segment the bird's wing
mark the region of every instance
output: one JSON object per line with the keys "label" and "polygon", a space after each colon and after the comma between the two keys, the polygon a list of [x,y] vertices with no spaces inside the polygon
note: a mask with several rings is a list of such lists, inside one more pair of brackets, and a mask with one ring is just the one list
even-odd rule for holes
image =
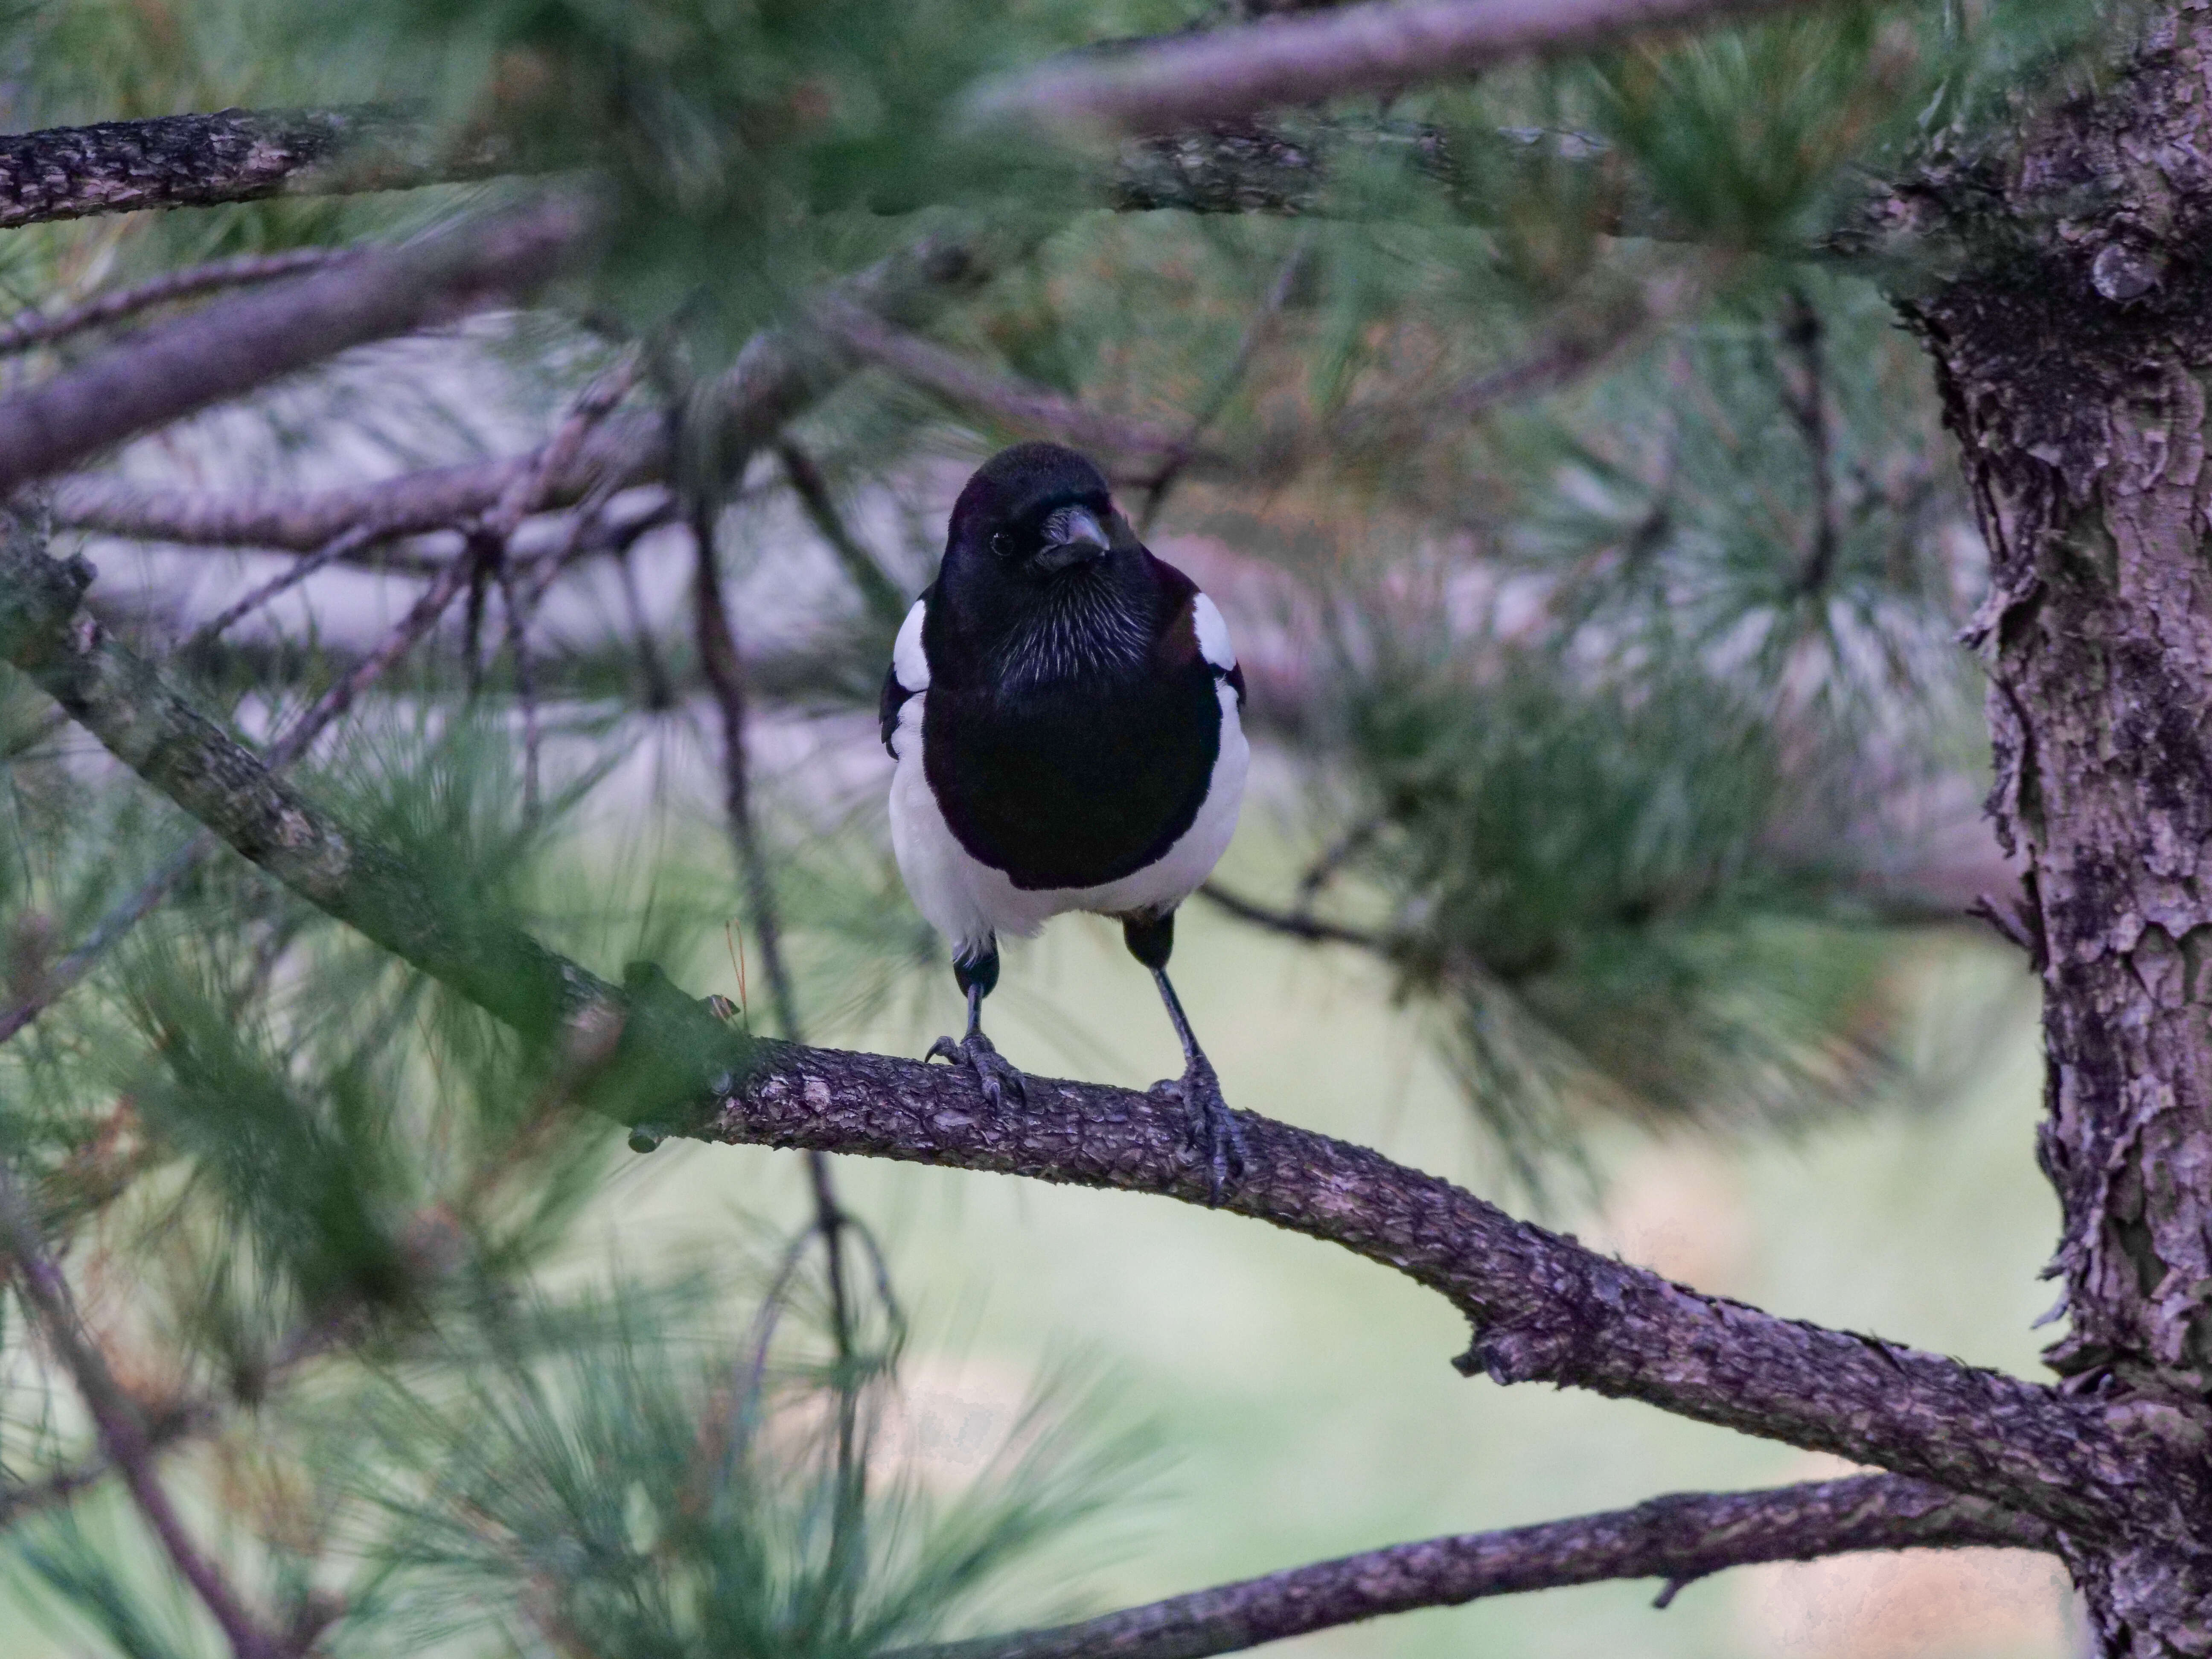
{"label": "bird's wing", "polygon": [[1188,665],[1194,655],[1206,662],[1217,682],[1233,687],[1240,709],[1246,700],[1245,678],[1238,664],[1226,621],[1212,601],[1184,573],[1147,552],[1152,568],[1167,599],[1155,645],[1156,660],[1166,666]]}
{"label": "bird's wing", "polygon": [[1227,623],[1212,600],[1201,591],[1193,590],[1191,600],[1192,622],[1199,653],[1213,670],[1217,679],[1226,681],[1235,690],[1240,709],[1246,700],[1245,681],[1234,649]]}
{"label": "bird's wing", "polygon": [[886,749],[896,758],[893,743],[901,710],[909,697],[927,689],[930,675],[922,638],[927,598],[927,592],[910,609],[896,636],[879,704],[880,735]]}

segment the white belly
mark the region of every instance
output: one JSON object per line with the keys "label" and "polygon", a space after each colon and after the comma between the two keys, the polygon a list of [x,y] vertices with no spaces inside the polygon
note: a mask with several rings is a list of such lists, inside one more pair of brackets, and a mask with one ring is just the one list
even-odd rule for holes
{"label": "white belly", "polygon": [[925,779],[921,728],[927,691],[909,696],[901,708],[893,742],[896,763],[889,807],[892,843],[902,878],[919,910],[961,955],[982,949],[998,934],[1030,937],[1053,915],[1071,912],[1121,915],[1172,908],[1205,881],[1230,842],[1240,810],[1249,758],[1233,687],[1217,683],[1222,717],[1219,746],[1206,797],[1192,825],[1157,861],[1115,881],[1088,888],[1029,890],[1017,888],[1005,873],[973,859],[951,831]]}

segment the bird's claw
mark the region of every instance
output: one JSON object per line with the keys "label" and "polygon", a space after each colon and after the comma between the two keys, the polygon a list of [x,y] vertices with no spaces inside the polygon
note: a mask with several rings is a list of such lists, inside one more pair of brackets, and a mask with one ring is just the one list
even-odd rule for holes
{"label": "bird's claw", "polygon": [[958,1042],[946,1035],[935,1040],[924,1059],[942,1059],[969,1069],[976,1078],[987,1104],[996,1109],[1003,1105],[1009,1092],[1018,1103],[1025,1100],[1025,1077],[1017,1067],[1000,1055],[986,1036],[978,1031]]}
{"label": "bird's claw", "polygon": [[1188,1116],[1189,1144],[1207,1175],[1208,1207],[1218,1207],[1241,1183],[1249,1166],[1243,1129],[1224,1098],[1216,1073],[1201,1054],[1192,1060],[1181,1078],[1154,1084],[1151,1094],[1182,1104]]}

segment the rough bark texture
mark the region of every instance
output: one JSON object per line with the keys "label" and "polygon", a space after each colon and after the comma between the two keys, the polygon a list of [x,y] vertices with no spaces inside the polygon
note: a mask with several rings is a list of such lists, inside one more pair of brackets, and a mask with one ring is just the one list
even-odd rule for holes
{"label": "rough bark texture", "polygon": [[1896,1476],[1872,1475],[1740,1493],[1682,1493],[1653,1499],[1625,1510],[1504,1530],[1397,1545],[1168,1599],[1073,1625],[895,1654],[889,1659],[1197,1659],[1417,1607],[1460,1605],[1479,1598],[1625,1578],[1662,1577],[1668,1593],[1713,1572],[1751,1563],[1819,1559],[1855,1550],[1974,1547],[2052,1547],[2048,1530],[1980,1502]]}
{"label": "rough bark texture", "polygon": [[[2165,1445],[2175,1480],[2201,1480],[2212,1410],[2212,573],[2205,375],[2212,368],[2212,17],[2191,0],[2161,13],[2129,71],[2038,124],[2012,148],[1930,167],[1917,196],[1965,256],[1947,282],[1907,297],[1905,308],[1931,349],[1993,560],[1991,592],[1972,632],[1990,665],[1996,780],[1990,806],[2001,836],[2029,862],[2025,921],[2045,987],[2048,1112],[2039,1152],[2063,1204],[2064,1231],[2054,1264],[2072,1328],[2047,1353],[2070,1396],[2103,1401]],[[2212,1653],[2212,1515],[2200,1510],[2185,1533],[2069,1554],[2107,1654]]]}
{"label": "rough bark texture", "polygon": [[[106,214],[242,202],[284,194],[326,194],[402,189],[518,171],[517,158],[489,142],[459,151],[444,149],[436,129],[405,110],[355,106],[326,110],[247,111],[170,116],[0,136],[0,228]],[[1320,153],[1250,129],[1186,135],[1165,148],[1132,146],[1109,185],[1121,205],[1216,211],[1297,211],[1315,199],[1326,172]]]}
{"label": "rough bark texture", "polygon": [[[54,219],[257,199],[272,195],[365,192],[529,171],[523,160],[489,140],[461,152],[442,149],[437,130],[404,110],[357,106],[313,111],[225,111],[0,136],[0,229]],[[1493,216],[1496,188],[1516,160],[1533,161],[1539,141],[1526,134],[1500,134],[1488,145],[1419,123],[1361,118],[1334,120],[1304,114],[1288,125],[1270,118],[1223,121],[1121,145],[1097,179],[1104,201],[1119,210],[1170,210],[1198,213],[1358,214],[1368,210],[1360,198],[1332,203],[1328,185],[1345,155],[1395,156],[1443,187],[1455,208],[1480,223]],[[1611,228],[1622,234],[1674,235],[1656,203],[1620,204]],[[1880,237],[1874,228],[1857,227],[1848,251],[1863,255]],[[1579,149],[1572,157],[1548,149],[1541,160],[1551,169],[1584,157]]]}
{"label": "rough bark texture", "polygon": [[514,159],[484,144],[458,151],[441,147],[433,131],[406,112],[359,106],[335,110],[228,111],[105,123],[0,137],[0,229],[44,221],[153,209],[210,205],[276,196],[404,188],[514,170]]}
{"label": "rough bark texture", "polygon": [[[1509,1215],[1450,1183],[1395,1164],[1371,1151],[1243,1113],[1249,1173],[1222,1208],[1346,1248],[1441,1293],[1468,1317],[1476,1334],[1457,1366],[1505,1383],[1540,1381],[1643,1401],[1684,1416],[1838,1455],[1998,1499],[2090,1537],[2136,1528],[2176,1535],[2206,1500],[2202,1483],[2169,1470],[2162,1443],[2022,1381],[1869,1337],[1816,1327],[1685,1288]],[[1206,1201],[1208,1189],[1180,1113],[1146,1094],[1032,1076],[1025,1110],[990,1111],[969,1073],[888,1057],[773,1045],[760,1070],[702,1132],[708,1139],[877,1156]]]}

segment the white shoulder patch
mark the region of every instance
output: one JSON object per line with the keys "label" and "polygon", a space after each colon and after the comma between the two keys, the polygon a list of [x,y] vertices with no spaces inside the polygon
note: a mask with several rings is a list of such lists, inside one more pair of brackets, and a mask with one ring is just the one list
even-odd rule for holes
{"label": "white shoulder patch", "polygon": [[1200,592],[1194,598],[1194,621],[1198,648],[1202,658],[1212,665],[1224,672],[1236,666],[1237,658],[1225,621],[1210,598]]}
{"label": "white shoulder patch", "polygon": [[[899,684],[910,693],[927,690],[931,680],[922,636],[927,603],[918,599],[908,612],[896,636],[892,656],[892,671]],[[1200,623],[1201,651],[1205,647],[1202,620]]]}

